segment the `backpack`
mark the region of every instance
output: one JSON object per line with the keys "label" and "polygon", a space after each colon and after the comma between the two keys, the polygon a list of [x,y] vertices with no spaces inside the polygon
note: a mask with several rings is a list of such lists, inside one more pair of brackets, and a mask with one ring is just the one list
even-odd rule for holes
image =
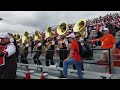
{"label": "backpack", "polygon": [[83,44],[85,45],[81,45],[81,42],[77,42],[79,47],[79,51],[81,52],[79,52],[76,50],[82,58],[91,58],[92,56],[92,51],[89,46],[85,43]]}

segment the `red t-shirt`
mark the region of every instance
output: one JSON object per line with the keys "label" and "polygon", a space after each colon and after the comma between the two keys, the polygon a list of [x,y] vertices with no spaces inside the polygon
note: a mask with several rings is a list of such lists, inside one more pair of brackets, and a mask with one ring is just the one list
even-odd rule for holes
{"label": "red t-shirt", "polygon": [[[79,52],[79,46],[78,46],[78,43],[76,41],[74,41],[71,43],[70,49],[74,50],[72,57],[74,60],[78,61],[78,62],[82,60],[81,56],[79,55],[79,53],[78,53]],[[75,49],[77,49],[77,51]],[[78,51],[78,52],[77,52]]]}

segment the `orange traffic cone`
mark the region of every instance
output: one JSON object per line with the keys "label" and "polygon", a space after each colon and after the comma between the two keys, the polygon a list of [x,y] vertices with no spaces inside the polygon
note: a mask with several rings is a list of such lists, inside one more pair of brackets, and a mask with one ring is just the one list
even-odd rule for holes
{"label": "orange traffic cone", "polygon": [[43,75],[45,73],[42,73],[42,76],[41,74],[40,79],[45,79],[45,76]]}
{"label": "orange traffic cone", "polygon": [[40,79],[47,79],[45,78],[48,74],[45,72],[44,71],[40,77]]}
{"label": "orange traffic cone", "polygon": [[26,75],[26,79],[30,79],[31,77],[29,71]]}

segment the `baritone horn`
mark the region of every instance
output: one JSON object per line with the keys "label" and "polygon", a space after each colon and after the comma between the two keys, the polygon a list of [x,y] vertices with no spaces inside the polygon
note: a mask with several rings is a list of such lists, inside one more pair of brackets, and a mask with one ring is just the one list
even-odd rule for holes
{"label": "baritone horn", "polygon": [[87,32],[86,25],[86,19],[81,19],[77,22],[76,22],[73,28],[74,33],[75,32],[78,32],[83,36],[86,38],[88,34]]}
{"label": "baritone horn", "polygon": [[58,25],[57,29],[57,33],[60,35],[64,35],[66,32],[68,28],[68,25],[65,23],[60,23],[62,24]]}

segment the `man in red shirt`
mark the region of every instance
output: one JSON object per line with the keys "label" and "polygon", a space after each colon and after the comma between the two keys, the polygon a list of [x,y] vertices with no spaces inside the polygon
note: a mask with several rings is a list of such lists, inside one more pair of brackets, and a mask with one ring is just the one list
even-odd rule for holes
{"label": "man in red shirt", "polygon": [[[79,51],[79,47],[77,41],[75,40],[75,36],[74,33],[72,33],[71,34],[67,36],[69,38],[69,40],[71,42],[71,45],[70,45],[70,52],[68,58],[64,60],[64,63],[63,63],[63,74],[65,78],[67,77],[67,69],[68,69],[68,65],[73,65],[74,64],[75,65],[78,72],[78,77],[79,79],[82,79],[82,72],[81,73],[82,59],[78,52],[81,52]],[[76,50],[78,50],[76,51]],[[78,52],[77,52],[78,51]]]}

